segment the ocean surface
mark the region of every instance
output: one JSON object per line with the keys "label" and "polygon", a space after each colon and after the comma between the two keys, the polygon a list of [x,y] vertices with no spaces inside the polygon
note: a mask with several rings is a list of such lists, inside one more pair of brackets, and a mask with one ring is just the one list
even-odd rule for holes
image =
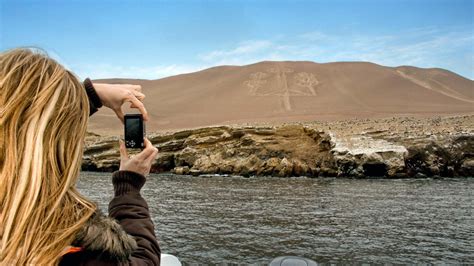
{"label": "ocean surface", "polygon": [[[224,177],[197,177],[161,174],[151,175],[141,193],[148,202],[163,253],[174,254],[185,264],[192,263],[214,264],[221,263],[266,264],[276,257],[284,255],[304,256],[323,264],[357,264],[361,263],[380,264],[384,263],[399,264],[439,263],[446,264],[474,264],[474,178],[458,179],[410,179],[388,180],[381,179],[285,178],[268,177],[262,178]],[[108,203],[113,196],[110,173],[82,172],[77,186],[80,191],[98,203],[100,208],[106,212]]]}

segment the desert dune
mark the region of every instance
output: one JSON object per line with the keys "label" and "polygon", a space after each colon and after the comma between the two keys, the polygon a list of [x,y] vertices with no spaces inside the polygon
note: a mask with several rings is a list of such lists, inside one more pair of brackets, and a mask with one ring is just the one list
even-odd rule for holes
{"label": "desert dune", "polygon": [[[264,123],[274,124],[299,121],[331,121],[355,118],[375,118],[409,116],[422,117],[474,114],[474,81],[443,69],[433,68],[427,69],[410,66],[388,67],[366,62],[355,62],[317,63],[304,61],[292,62],[274,62],[266,61],[244,66],[219,66],[193,73],[185,74],[154,80],[124,79],[113,79],[95,80],[100,82],[140,84],[147,97],[144,102],[152,118],[147,124],[147,131],[161,132],[215,125],[226,125]],[[89,131],[105,135],[122,133],[122,127],[111,110],[103,109],[92,116],[89,125]]]}

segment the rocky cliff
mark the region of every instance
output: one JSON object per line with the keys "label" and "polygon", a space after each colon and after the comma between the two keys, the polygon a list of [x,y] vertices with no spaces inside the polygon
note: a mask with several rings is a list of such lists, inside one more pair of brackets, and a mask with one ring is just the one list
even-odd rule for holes
{"label": "rocky cliff", "polygon": [[[152,143],[161,150],[151,170],[156,173],[170,171],[178,174],[189,174],[193,175],[214,174],[250,176],[277,176],[281,177],[300,176],[316,177],[321,176],[354,177],[420,177],[443,176],[474,176],[474,139],[473,124],[474,116],[423,119],[401,118],[378,120],[355,120],[332,123],[296,123],[277,126],[260,125],[244,126],[216,126],[168,133],[152,134],[148,136]],[[119,168],[118,137],[87,136],[82,169],[94,171],[112,171]]]}

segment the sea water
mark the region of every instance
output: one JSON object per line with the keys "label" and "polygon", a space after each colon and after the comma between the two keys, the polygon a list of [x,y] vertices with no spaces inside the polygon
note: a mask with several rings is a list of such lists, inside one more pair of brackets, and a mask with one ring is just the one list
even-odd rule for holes
{"label": "sea water", "polygon": [[[396,264],[443,263],[453,264],[474,263],[474,219],[473,215],[474,197],[474,178],[452,179],[384,179],[288,178],[266,177],[245,178],[241,177],[198,177],[163,174],[149,176],[142,193],[148,202],[162,252],[176,255],[184,263],[201,263],[205,264],[226,263],[265,264],[277,256],[288,255],[304,256],[320,263],[369,263],[373,264],[390,263]],[[82,172],[78,185],[79,190],[97,203],[104,213],[113,194],[110,173]]]}

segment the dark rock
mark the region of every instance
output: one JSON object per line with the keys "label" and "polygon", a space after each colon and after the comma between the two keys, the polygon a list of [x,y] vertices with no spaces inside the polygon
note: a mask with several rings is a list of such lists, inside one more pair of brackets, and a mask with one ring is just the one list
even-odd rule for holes
{"label": "dark rock", "polygon": [[388,171],[387,170],[388,168],[386,164],[382,163],[367,163],[362,165],[364,173],[365,176],[372,177],[383,177],[387,176]]}
{"label": "dark rock", "polygon": [[178,139],[180,140],[171,140],[154,146],[158,148],[160,152],[167,152],[178,151],[184,148],[184,140],[182,139]]}
{"label": "dark rock", "polygon": [[158,156],[154,164],[154,168],[155,172],[162,172],[169,171],[175,167],[174,153],[168,152],[160,152],[159,151]]}
{"label": "dark rock", "polygon": [[[448,176],[474,176],[474,136],[469,134],[438,136],[433,134],[423,137],[402,139],[400,136],[388,135],[390,131],[373,131],[364,136],[357,136],[342,140],[323,131],[300,125],[287,125],[278,127],[209,127],[157,135],[150,134],[150,140],[161,151],[152,166],[151,172],[164,172],[171,171],[178,174],[200,175],[205,174],[220,174],[249,176],[256,175],[261,176],[266,175],[286,177],[292,176],[365,177],[386,177],[390,178]],[[118,169],[120,162],[117,139],[88,135],[86,141],[82,166],[82,171],[113,171]]]}

